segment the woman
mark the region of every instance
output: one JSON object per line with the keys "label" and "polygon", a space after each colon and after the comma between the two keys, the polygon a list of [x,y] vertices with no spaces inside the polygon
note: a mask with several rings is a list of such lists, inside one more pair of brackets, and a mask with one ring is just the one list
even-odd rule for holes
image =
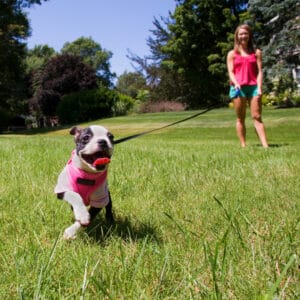
{"label": "woman", "polygon": [[234,39],[234,49],[230,51],[227,56],[227,65],[230,81],[230,98],[233,99],[235,111],[237,116],[236,129],[242,147],[246,147],[246,129],[245,125],[246,109],[247,103],[249,103],[252,118],[254,122],[255,129],[258,136],[263,147],[267,148],[268,146],[265,130],[261,115],[262,107],[261,103],[262,89],[262,52],[258,49],[254,49],[253,36],[251,29],[248,25],[244,24],[237,27]]}

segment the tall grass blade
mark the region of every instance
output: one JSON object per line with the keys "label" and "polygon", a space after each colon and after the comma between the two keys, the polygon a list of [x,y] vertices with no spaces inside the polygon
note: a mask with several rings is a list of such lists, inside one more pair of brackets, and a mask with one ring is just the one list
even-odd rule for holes
{"label": "tall grass blade", "polygon": [[98,295],[99,297],[99,299],[106,299],[105,296],[106,297],[111,300],[113,300],[114,299],[107,290],[105,284],[102,282],[98,282],[95,277],[92,277],[91,279],[96,287],[101,291],[105,297],[103,297],[103,298]]}
{"label": "tall grass blade", "polygon": [[60,235],[59,233],[51,249],[48,260],[46,264],[47,265],[42,265],[40,269],[38,280],[34,295],[34,299],[40,299],[40,294],[41,288],[43,284],[44,278],[43,278],[45,273],[48,271],[50,264],[52,261],[54,256],[55,250],[57,246]]}
{"label": "tall grass blade", "polygon": [[184,236],[184,237],[186,236],[186,232],[183,228],[172,216],[165,212],[164,213],[176,226]]}
{"label": "tall grass blade", "polygon": [[[246,248],[245,242],[244,242],[241,231],[239,223],[236,217],[230,213],[228,211],[224,206],[222,202],[214,196],[213,198],[219,205],[223,210],[225,214],[225,216],[229,223],[231,224],[239,239],[243,248]],[[238,209],[237,210],[238,212]]]}
{"label": "tall grass blade", "polygon": [[81,290],[81,294],[80,299],[83,300],[84,298],[85,291],[87,287],[87,274],[88,260],[86,260],[84,274],[82,286]]}
{"label": "tall grass blade", "polygon": [[270,292],[266,295],[266,299],[269,300],[274,299],[275,295],[276,297],[276,292],[279,290],[280,284],[286,274],[288,270],[293,264],[297,259],[297,255],[295,254],[293,254],[290,258],[288,262],[285,266],[279,277],[278,277],[276,281],[271,287]]}
{"label": "tall grass blade", "polygon": [[143,242],[142,247],[142,248],[136,262],[132,278],[132,282],[134,280],[135,276],[136,275],[141,263],[142,259],[143,256],[145,251],[145,247],[148,241],[148,237],[147,235]]}
{"label": "tall grass blade", "polygon": [[263,238],[264,237],[253,225],[247,217],[246,215],[245,215],[241,212],[238,213],[243,217],[243,218],[247,224],[251,227],[254,233],[258,236]]}
{"label": "tall grass blade", "polygon": [[164,262],[160,275],[159,281],[156,288],[155,295],[155,299],[158,296],[160,288],[164,278],[165,272],[167,266],[168,260],[168,256],[166,256]]}
{"label": "tall grass blade", "polygon": [[43,278],[44,268],[45,267],[41,266],[38,279],[35,290],[34,295],[34,297],[33,298],[37,300],[40,299],[40,294]]}
{"label": "tall grass blade", "polygon": [[219,289],[217,271],[217,266],[218,252],[219,254],[218,247],[218,243],[217,245],[214,254],[213,254],[211,249],[208,243],[205,242],[203,243],[205,255],[206,258],[207,256],[211,271],[214,286],[215,294],[217,299],[221,299],[222,297],[222,296]]}

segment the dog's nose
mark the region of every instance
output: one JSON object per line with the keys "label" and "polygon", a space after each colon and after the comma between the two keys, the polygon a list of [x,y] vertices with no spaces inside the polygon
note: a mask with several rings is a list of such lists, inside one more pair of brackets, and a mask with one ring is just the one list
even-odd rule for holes
{"label": "dog's nose", "polygon": [[101,140],[98,140],[98,145],[102,148],[107,148],[108,146],[107,141],[103,139],[99,139]]}

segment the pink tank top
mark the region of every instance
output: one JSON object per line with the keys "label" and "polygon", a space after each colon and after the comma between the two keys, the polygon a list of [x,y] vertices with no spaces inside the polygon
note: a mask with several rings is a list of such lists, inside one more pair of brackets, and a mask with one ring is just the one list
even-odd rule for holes
{"label": "pink tank top", "polygon": [[246,56],[242,56],[237,52],[235,52],[234,57],[234,71],[235,77],[237,81],[241,86],[248,85],[256,85],[257,83],[257,75],[258,71],[257,66],[256,57],[255,53],[250,54]]}

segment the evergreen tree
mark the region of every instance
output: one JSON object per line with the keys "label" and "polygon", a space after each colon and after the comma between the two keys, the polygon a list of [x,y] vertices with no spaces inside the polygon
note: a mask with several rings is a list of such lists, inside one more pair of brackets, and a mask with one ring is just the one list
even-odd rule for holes
{"label": "evergreen tree", "polygon": [[221,93],[227,93],[228,79],[225,59],[228,51],[233,45],[233,33],[240,20],[240,13],[246,10],[248,1],[200,0],[177,0],[177,5],[174,13],[170,14],[168,19],[161,18],[161,23],[156,18],[154,22],[155,29],[151,31],[154,37],[149,38],[148,42],[152,55],[143,59],[133,55],[131,59],[146,71],[148,81],[151,85],[151,97],[157,99],[179,100],[187,103],[192,107],[196,107],[219,101]]}
{"label": "evergreen tree", "polygon": [[29,34],[29,24],[25,14],[23,13],[18,4],[18,1],[1,1],[0,4],[0,76],[0,107],[1,107],[13,112],[18,112],[17,103],[16,99],[21,97],[23,88],[23,83],[24,67],[23,60],[25,56],[25,45],[24,40]]}
{"label": "evergreen tree", "polygon": [[38,0],[1,0],[0,3],[0,80],[0,111],[13,115],[26,112],[26,102],[23,100],[26,96],[25,66],[24,61],[26,54],[26,47],[25,40],[30,34],[30,29],[27,17],[22,8],[29,7],[34,4],[41,4],[42,1]]}
{"label": "evergreen tree", "polygon": [[[288,87],[293,87],[293,83],[291,69],[294,68],[300,64],[300,33],[299,29],[300,23],[299,15],[300,9],[300,5],[298,0],[287,0],[283,1],[279,0],[249,0],[249,13],[257,34],[256,39],[259,47],[261,47],[263,51],[263,56],[265,79],[270,91],[275,78],[280,82],[286,82]],[[290,80],[285,80],[286,76],[290,78]]]}

